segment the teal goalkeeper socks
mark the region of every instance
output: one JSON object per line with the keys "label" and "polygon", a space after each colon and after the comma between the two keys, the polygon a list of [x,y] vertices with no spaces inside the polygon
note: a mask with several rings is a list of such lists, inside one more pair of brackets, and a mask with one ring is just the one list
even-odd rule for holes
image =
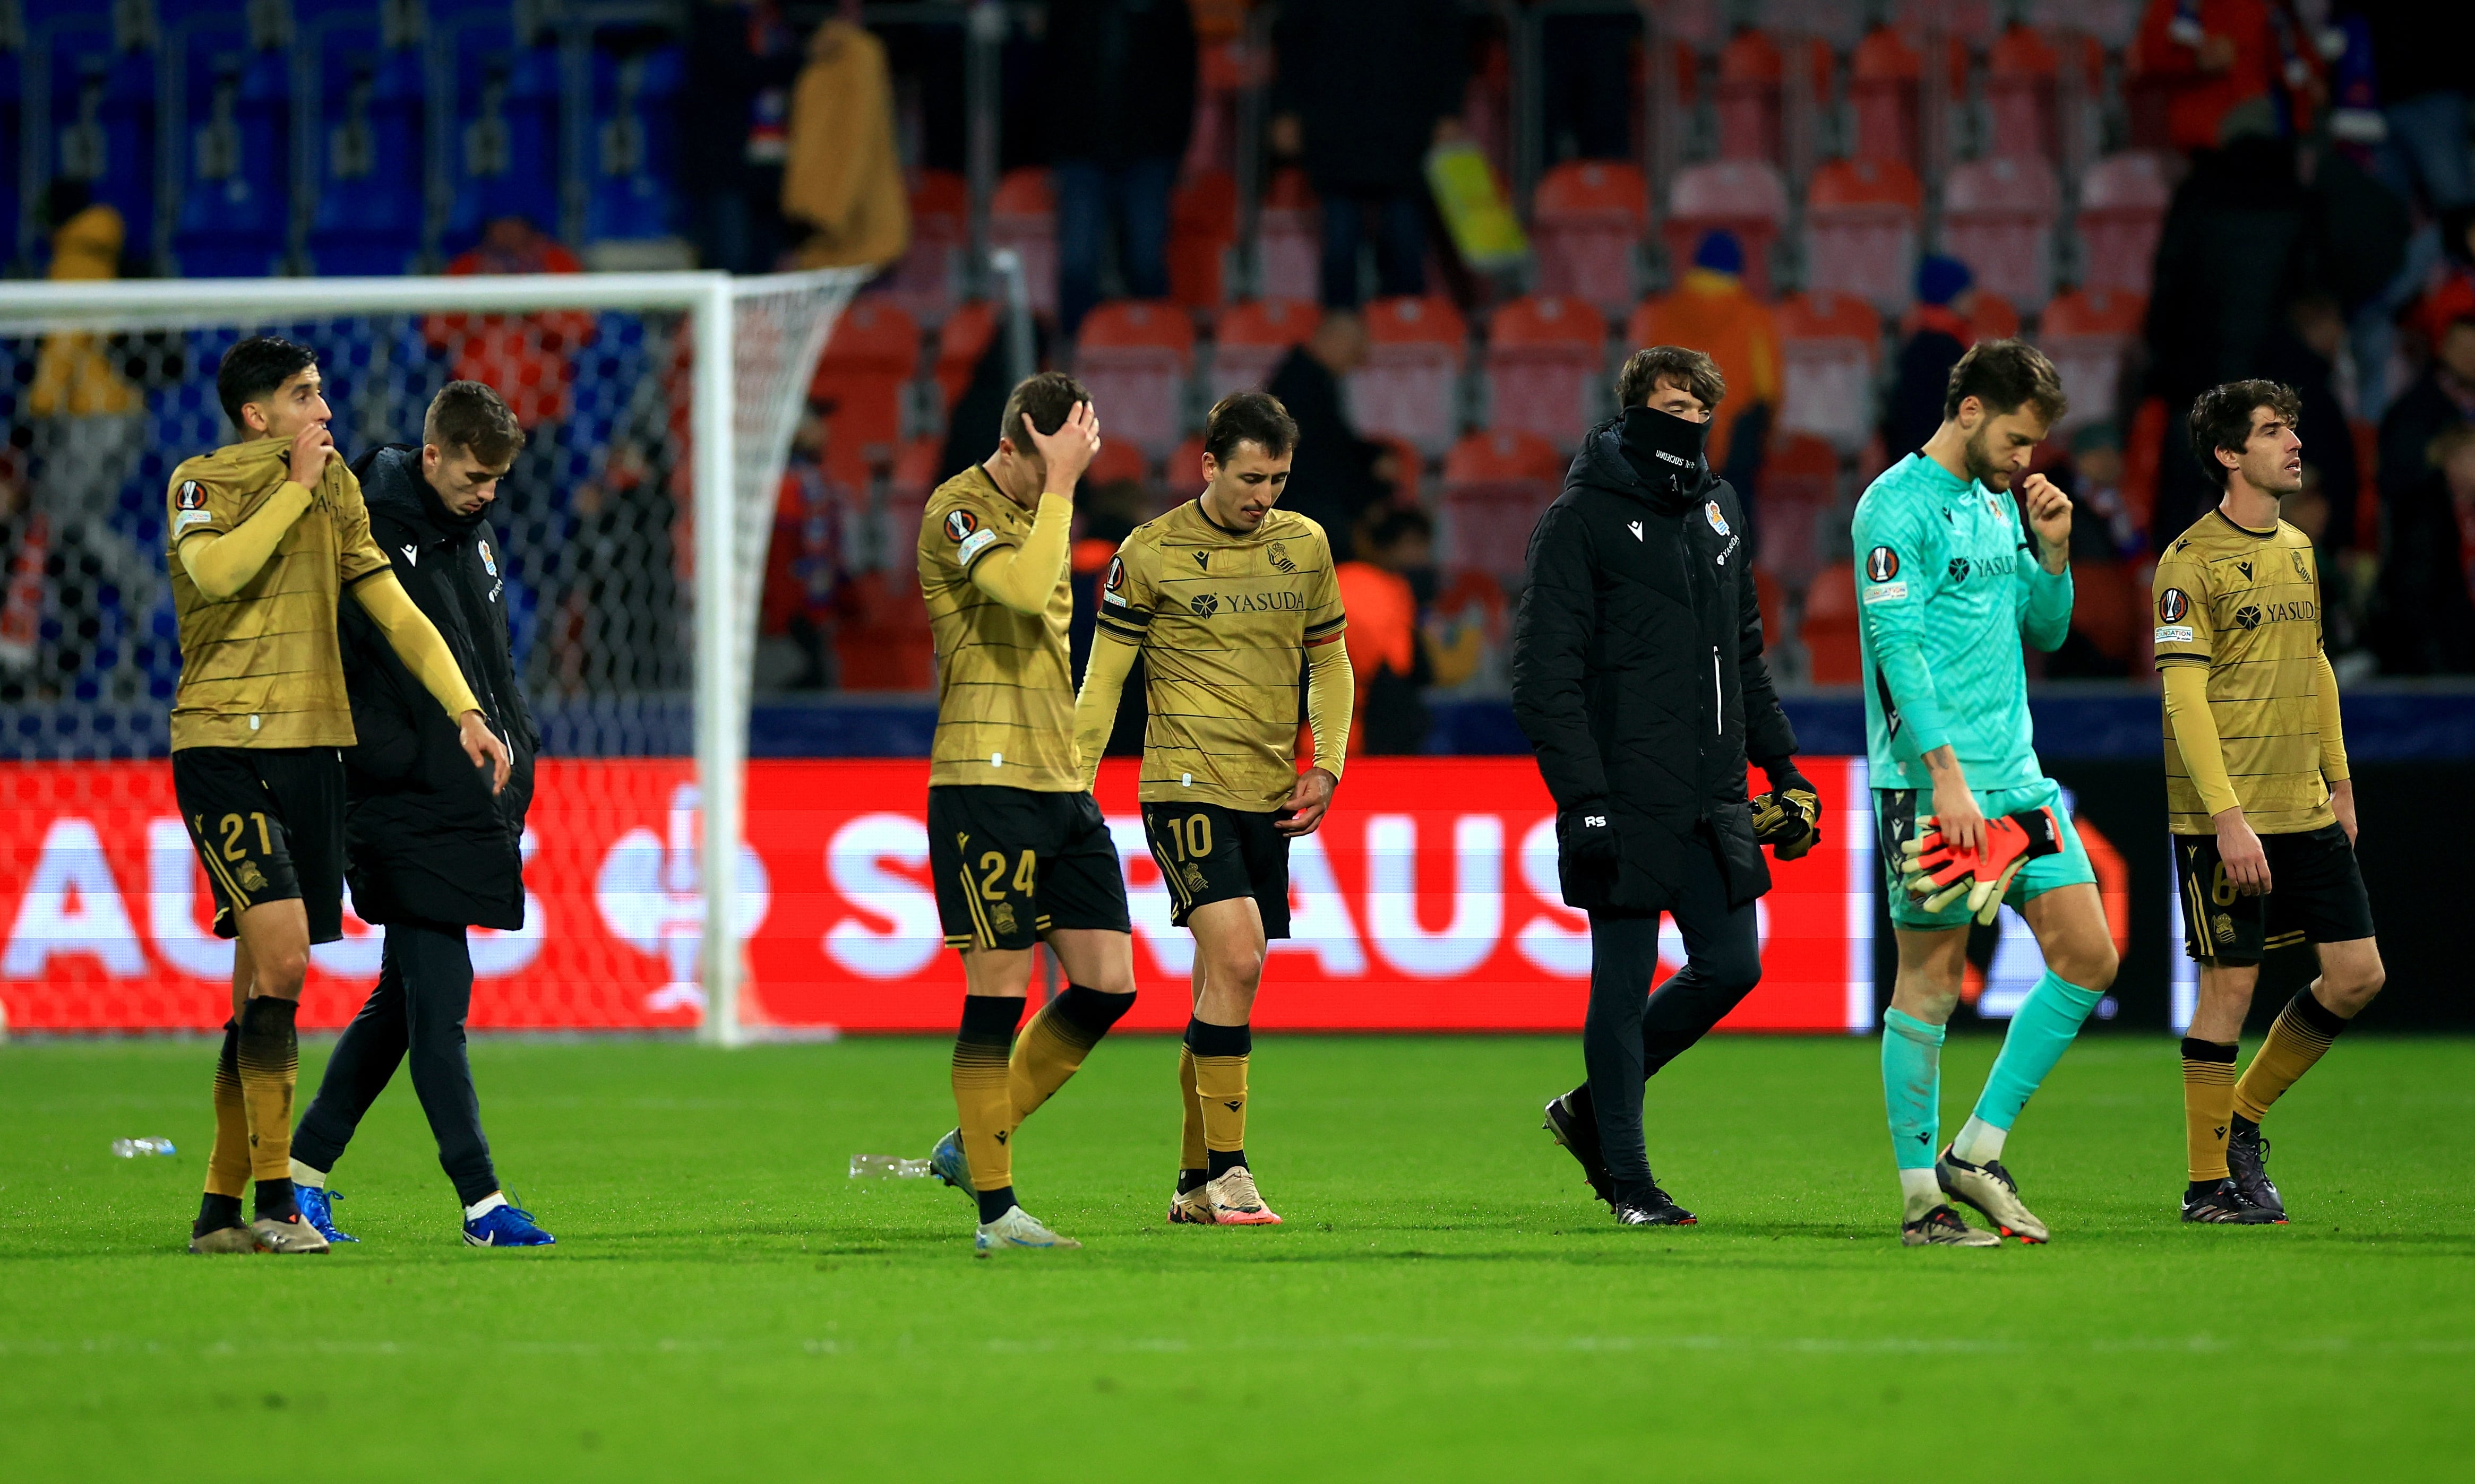
{"label": "teal goalkeeper socks", "polygon": [[1939,1059],[1946,1029],[1924,1022],[1894,1009],[1885,1012],[1882,1044],[1882,1072],[1887,1112],[1897,1166],[1902,1170],[1929,1170],[1938,1156]]}
{"label": "teal goalkeeper socks", "polygon": [[1997,1129],[2008,1131],[2046,1077],[2050,1073],[2102,997],[2102,991],[2087,989],[2068,983],[2049,970],[2044,974],[2015,1016],[1974,1111],[1975,1117]]}

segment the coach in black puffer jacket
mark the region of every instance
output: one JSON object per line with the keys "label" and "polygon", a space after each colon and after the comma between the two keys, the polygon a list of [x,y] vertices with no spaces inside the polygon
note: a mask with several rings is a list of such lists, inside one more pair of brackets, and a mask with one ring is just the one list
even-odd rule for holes
{"label": "coach in black puffer jacket", "polygon": [[[1563,897],[1590,913],[1594,968],[1584,1048],[1590,1081],[1549,1106],[1551,1123],[1626,1224],[1679,1224],[1692,1219],[1652,1181],[1640,1126],[1642,1081],[1693,1044],[1754,986],[1760,972],[1754,900],[1771,888],[1745,789],[1748,753],[1768,771],[1777,796],[1797,800],[1792,833],[1771,809],[1772,839],[1794,856],[1810,847],[1819,806],[1791,761],[1797,742],[1769,679],[1742,509],[1733,489],[1710,471],[1702,446],[1709,416],[1726,391],[1715,363],[1699,352],[1665,346],[1636,353],[1618,382],[1623,414],[1592,430],[1571,468],[1564,491],[1535,527],[1512,646],[1513,705],[1556,804]],[[1656,961],[1660,912],[1673,913],[1689,954],[1688,965],[1644,1001]]]}
{"label": "coach in black puffer jacket", "polygon": [[331,1232],[332,1217],[322,1185],[368,1109],[404,1061],[465,1214],[465,1240],[480,1245],[540,1245],[551,1240],[499,1189],[470,1069],[465,1032],[475,979],[467,928],[522,929],[526,913],[521,845],[540,740],[510,655],[504,552],[485,515],[525,437],[503,402],[487,385],[459,379],[440,391],[425,418],[424,447],[382,447],[356,465],[374,538],[416,604],[438,630],[513,762],[507,782],[497,797],[462,753],[439,710],[355,606],[344,607],[338,626],[357,742],[346,752],[348,878],[356,915],[385,927],[380,977],[338,1041],[292,1145],[304,1213]]}

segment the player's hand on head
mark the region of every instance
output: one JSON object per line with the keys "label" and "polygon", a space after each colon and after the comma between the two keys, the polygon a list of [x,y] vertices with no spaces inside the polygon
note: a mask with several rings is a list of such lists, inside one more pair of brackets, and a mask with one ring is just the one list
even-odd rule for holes
{"label": "player's hand on head", "polygon": [[505,745],[489,727],[479,712],[472,711],[463,714],[458,722],[459,743],[476,767],[489,766],[492,770],[492,791],[495,796],[504,789],[512,766],[511,757]]}
{"label": "player's hand on head", "polygon": [[1288,815],[1276,821],[1275,830],[1282,835],[1295,837],[1313,833],[1328,811],[1336,787],[1336,778],[1328,771],[1315,766],[1301,774],[1285,806]]}
{"label": "player's hand on head", "polygon": [[1023,428],[1033,448],[1038,451],[1046,468],[1046,491],[1069,496],[1083,473],[1096,457],[1101,446],[1096,409],[1090,402],[1077,402],[1054,433],[1041,433],[1028,412],[1023,415]]}

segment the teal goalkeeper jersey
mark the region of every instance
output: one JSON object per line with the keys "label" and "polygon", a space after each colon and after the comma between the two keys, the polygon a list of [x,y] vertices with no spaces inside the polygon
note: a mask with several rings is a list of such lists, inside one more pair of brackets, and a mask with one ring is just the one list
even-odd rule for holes
{"label": "teal goalkeeper jersey", "polygon": [[1931,788],[1922,755],[1948,743],[1974,791],[2020,788],[2041,779],[2026,697],[2022,636],[2047,651],[2062,644],[2073,605],[2071,573],[2050,574],[2037,561],[2014,499],[1954,475],[1923,453],[1912,453],[1874,480],[1856,508],[1852,530],[1870,770],[1875,788]]}

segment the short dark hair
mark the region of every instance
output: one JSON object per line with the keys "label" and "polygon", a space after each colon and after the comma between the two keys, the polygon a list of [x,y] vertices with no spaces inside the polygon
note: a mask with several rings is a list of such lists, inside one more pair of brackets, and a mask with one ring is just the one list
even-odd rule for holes
{"label": "short dark hair", "polygon": [[2266,406],[2291,426],[2298,423],[2301,406],[2298,393],[2281,383],[2265,379],[2246,379],[2220,384],[2198,395],[2188,413],[2188,429],[2193,458],[2221,490],[2226,484],[2229,472],[2215,456],[2219,449],[2241,453],[2251,435],[2254,411]]}
{"label": "short dark hair", "polygon": [[446,384],[430,401],[424,420],[423,440],[445,452],[461,449],[488,468],[508,465],[526,444],[526,435],[508,407],[492,387],[478,381],[458,379]]}
{"label": "short dark hair", "polygon": [[275,336],[255,336],[238,341],[221,357],[216,377],[217,398],[233,426],[246,427],[241,411],[245,404],[267,397],[289,378],[317,363],[316,353],[308,348]]}
{"label": "short dark hair", "polygon": [[1707,410],[1715,411],[1727,393],[1724,376],[1716,361],[1705,353],[1679,346],[1655,346],[1633,352],[1620,372],[1616,388],[1620,409],[1646,404],[1663,380],[1700,400]]}
{"label": "short dark hair", "polygon": [[1244,390],[1220,400],[1209,412],[1205,435],[1205,450],[1217,462],[1226,463],[1241,442],[1253,442],[1275,459],[1293,450],[1299,438],[1298,427],[1280,400],[1264,392]]}
{"label": "short dark hair", "polygon": [[1053,434],[1065,424],[1076,406],[1092,401],[1087,388],[1073,377],[1060,372],[1043,372],[1018,382],[1009,395],[1001,418],[1001,438],[1012,441],[1019,453],[1037,456],[1022,429],[1022,418],[1027,414],[1040,434]]}
{"label": "short dark hair", "polygon": [[1968,349],[1948,376],[1943,415],[1946,422],[1956,419],[1963,401],[1973,396],[1994,416],[2007,416],[2026,405],[2049,426],[2062,420],[2069,406],[2056,368],[2044,353],[2017,338],[1982,341]]}

